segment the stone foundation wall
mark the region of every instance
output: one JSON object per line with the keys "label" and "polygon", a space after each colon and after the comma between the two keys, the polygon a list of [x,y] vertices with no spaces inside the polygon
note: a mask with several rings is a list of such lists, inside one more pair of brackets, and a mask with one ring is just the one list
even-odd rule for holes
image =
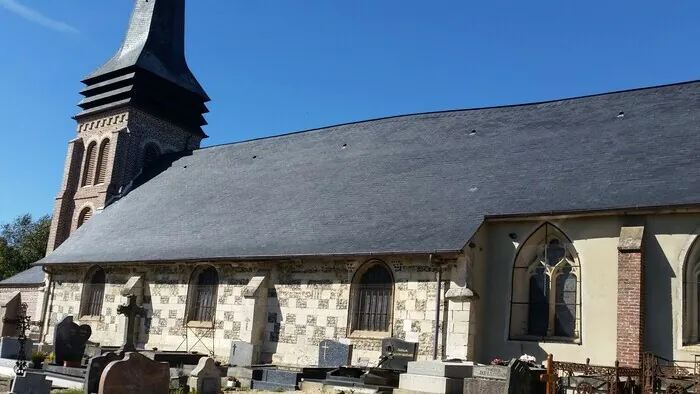
{"label": "stone foundation wall", "polygon": [[[317,363],[319,343],[326,338],[354,344],[353,363],[376,364],[381,353],[381,338],[394,337],[419,343],[419,359],[432,359],[436,301],[436,268],[425,256],[381,259],[390,268],[395,280],[392,316],[389,333],[350,333],[349,322],[353,276],[365,260],[308,260],[295,262],[215,264],[219,277],[215,320],[210,327],[188,325],[185,321],[188,302],[188,285],[196,264],[184,264],[125,266],[104,266],[107,281],[101,316],[79,318],[84,279],[89,267],[56,267],[54,277],[56,283],[51,299],[50,320],[47,342],[51,343],[55,325],[70,314],[81,324],[89,324],[93,330],[91,341],[108,346],[122,345],[125,317],[116,314],[117,306],[127,301],[120,293],[131,276],[141,275],[143,282],[142,294],[137,294],[139,303],[148,311],[140,323],[138,344],[145,349],[214,352],[217,358],[227,363],[232,340],[259,341],[262,361],[293,365],[313,365]],[[450,284],[449,271],[443,277],[438,334],[438,357],[442,356],[447,333],[443,330],[449,315],[444,295]],[[261,296],[254,298],[248,292],[253,278],[266,276],[266,284],[260,287]]]}

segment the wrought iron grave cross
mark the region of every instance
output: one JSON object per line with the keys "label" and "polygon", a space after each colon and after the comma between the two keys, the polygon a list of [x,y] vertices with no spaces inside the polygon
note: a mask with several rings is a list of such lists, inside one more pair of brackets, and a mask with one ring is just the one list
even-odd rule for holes
{"label": "wrought iron grave cross", "polygon": [[134,336],[136,316],[144,316],[146,311],[142,308],[136,305],[136,295],[128,295],[127,297],[128,301],[126,305],[119,305],[116,313],[125,315],[127,323],[124,338],[124,343],[119,351],[122,352],[131,352],[136,350]]}
{"label": "wrought iron grave cross", "polygon": [[20,309],[15,318],[12,319],[8,318],[3,318],[3,323],[16,325],[18,330],[18,335],[17,337],[19,345],[19,350],[16,363],[13,371],[18,375],[23,375],[27,368],[27,364],[25,346],[27,339],[26,331],[32,326],[40,323],[41,322],[31,321],[31,317],[26,315],[28,307],[27,303],[21,303]]}

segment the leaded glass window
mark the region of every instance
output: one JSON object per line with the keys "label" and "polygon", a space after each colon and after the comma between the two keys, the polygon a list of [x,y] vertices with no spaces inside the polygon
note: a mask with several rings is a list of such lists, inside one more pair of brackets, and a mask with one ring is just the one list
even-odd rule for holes
{"label": "leaded glass window", "polygon": [[373,264],[363,272],[361,272],[358,280],[354,285],[354,299],[352,323],[353,330],[370,331],[377,331],[384,332],[389,331],[393,301],[393,278],[387,267],[383,264],[379,263],[370,263]]}
{"label": "leaded glass window", "polygon": [[193,297],[189,317],[189,321],[213,321],[214,319],[216,304],[216,297],[218,285],[218,273],[214,267],[208,267],[195,274],[190,284]]}
{"label": "leaded glass window", "polygon": [[97,267],[88,274],[83,293],[83,298],[82,302],[81,315],[86,316],[100,316],[103,302],[106,279],[104,269]]}
{"label": "leaded glass window", "polygon": [[580,294],[580,270],[576,251],[563,233],[551,224],[544,224],[530,236],[520,248],[514,267],[511,314],[511,337],[538,340],[548,338],[556,338],[564,340],[579,338]]}

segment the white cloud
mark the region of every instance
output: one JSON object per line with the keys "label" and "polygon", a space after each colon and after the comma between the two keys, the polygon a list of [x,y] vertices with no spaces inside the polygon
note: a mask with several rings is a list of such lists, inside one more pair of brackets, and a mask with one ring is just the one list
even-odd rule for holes
{"label": "white cloud", "polygon": [[19,3],[17,0],[0,0],[0,6],[26,19],[27,20],[42,26],[56,31],[70,33],[76,33],[79,31],[72,26],[64,22],[53,19],[44,15],[38,11]]}

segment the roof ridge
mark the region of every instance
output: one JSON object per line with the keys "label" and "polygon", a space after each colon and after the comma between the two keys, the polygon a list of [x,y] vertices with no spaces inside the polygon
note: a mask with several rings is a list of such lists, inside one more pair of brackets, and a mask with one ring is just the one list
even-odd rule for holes
{"label": "roof ridge", "polygon": [[700,79],[686,81],[628,89],[577,96],[541,101],[513,104],[479,107],[443,110],[394,115],[382,117],[348,122],[285,133],[249,139],[247,140],[223,143],[196,149],[200,151],[215,148],[283,137],[306,133],[339,127],[348,127],[365,123],[374,122],[392,121],[399,118],[416,117],[430,115],[443,115],[461,113],[482,110],[500,109],[517,108],[555,103],[568,102],[583,99],[627,93],[695,84],[700,83]]}

